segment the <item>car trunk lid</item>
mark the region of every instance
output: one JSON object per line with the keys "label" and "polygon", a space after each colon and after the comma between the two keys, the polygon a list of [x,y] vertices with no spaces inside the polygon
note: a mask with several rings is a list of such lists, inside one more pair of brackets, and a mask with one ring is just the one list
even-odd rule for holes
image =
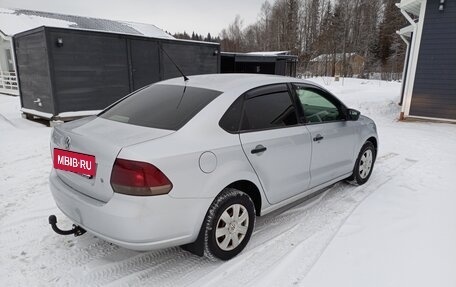
{"label": "car trunk lid", "polygon": [[112,188],[110,184],[110,178],[113,165],[117,156],[123,147],[166,136],[174,132],[173,130],[167,130],[144,127],[123,123],[96,117],[90,117],[63,124],[55,127],[51,141],[51,151],[54,155],[54,148],[63,149],[83,154],[95,156],[95,175],[91,177],[67,171],[56,169],[57,176],[66,184],[77,191],[95,199],[105,202],[109,201],[113,194]]}

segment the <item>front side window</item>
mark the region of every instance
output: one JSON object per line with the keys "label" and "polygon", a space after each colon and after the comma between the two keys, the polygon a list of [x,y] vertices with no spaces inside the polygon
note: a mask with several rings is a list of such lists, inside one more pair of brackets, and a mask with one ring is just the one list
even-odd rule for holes
{"label": "front side window", "polygon": [[263,94],[251,96],[247,96],[244,103],[244,110],[242,118],[241,130],[246,131],[252,131],[277,128],[296,125],[298,122],[295,108],[293,104],[285,84],[283,89],[275,90],[269,93],[265,91],[265,93]]}
{"label": "front side window", "polygon": [[126,98],[102,113],[100,117],[107,119],[145,127],[173,130],[178,130],[205,107],[209,103],[223,92],[218,91],[186,86],[188,87],[173,85],[162,85],[152,85],[137,92]]}
{"label": "front side window", "polygon": [[295,86],[295,90],[302,107],[307,123],[321,123],[341,120],[344,118],[338,107],[334,101],[331,101],[329,96],[322,91],[315,88],[299,86]]}

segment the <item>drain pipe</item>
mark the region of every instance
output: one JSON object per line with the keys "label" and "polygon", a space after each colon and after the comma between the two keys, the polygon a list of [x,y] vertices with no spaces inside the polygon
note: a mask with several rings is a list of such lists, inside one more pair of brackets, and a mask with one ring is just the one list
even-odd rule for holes
{"label": "drain pipe", "polygon": [[[405,88],[405,82],[407,79],[406,75],[408,70],[409,62],[410,45],[411,45],[410,41],[403,35],[398,33],[400,32],[398,31],[396,32],[406,44],[407,48],[406,49],[405,61],[403,69],[402,81],[402,85],[401,98],[399,104],[401,106],[402,106],[404,98]],[[401,121],[403,118],[403,113],[401,113],[401,117],[400,115]]]}
{"label": "drain pipe", "polygon": [[406,62],[404,66],[402,80],[402,92],[401,99],[399,105],[402,106],[400,116],[400,120],[404,120],[404,115],[405,105],[403,105],[406,91],[408,91],[407,85],[409,81],[408,82],[409,78],[408,76],[409,72],[408,69],[410,57],[409,53],[412,52],[413,54],[414,45],[415,47],[414,42],[415,42],[413,38],[415,37],[417,28],[417,24],[405,10],[401,7],[400,3],[396,3],[396,5],[400,10],[400,11],[410,24],[413,28],[413,34],[412,39],[408,40],[405,36],[401,34],[400,35],[398,30],[397,33],[406,44],[407,46],[406,58]]}

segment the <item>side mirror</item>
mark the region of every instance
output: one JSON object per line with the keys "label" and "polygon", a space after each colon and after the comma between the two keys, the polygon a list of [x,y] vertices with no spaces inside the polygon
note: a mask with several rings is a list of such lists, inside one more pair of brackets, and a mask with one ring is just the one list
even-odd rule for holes
{"label": "side mirror", "polygon": [[361,113],[360,112],[360,111],[353,109],[347,109],[347,120],[352,121],[357,121],[359,118]]}

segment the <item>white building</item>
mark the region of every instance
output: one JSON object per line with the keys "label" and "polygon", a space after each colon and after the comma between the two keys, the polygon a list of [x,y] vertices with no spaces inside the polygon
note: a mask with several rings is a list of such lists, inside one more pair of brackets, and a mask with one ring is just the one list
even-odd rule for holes
{"label": "white building", "polygon": [[10,36],[6,35],[0,30],[0,93],[4,93],[14,95],[19,95],[19,92],[17,78],[14,59],[13,48]]}

